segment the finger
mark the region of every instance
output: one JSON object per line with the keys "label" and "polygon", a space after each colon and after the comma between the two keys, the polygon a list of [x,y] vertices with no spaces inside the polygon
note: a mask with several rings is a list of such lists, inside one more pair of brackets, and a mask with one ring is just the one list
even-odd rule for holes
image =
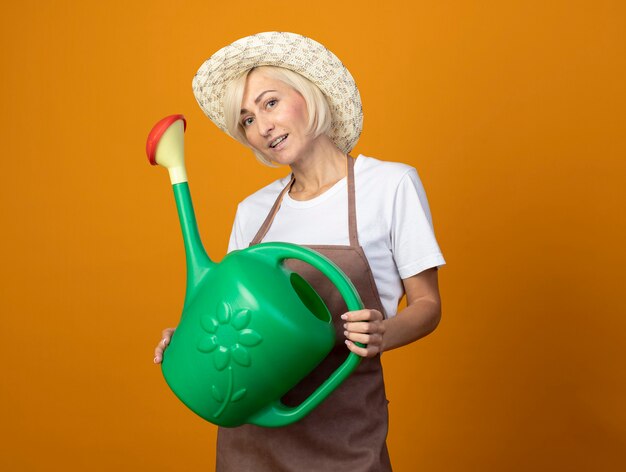
{"label": "finger", "polygon": [[368,320],[370,316],[370,310],[365,309],[361,310],[357,310],[344,313],[341,317],[342,319],[350,322],[357,321]]}
{"label": "finger", "polygon": [[367,348],[358,346],[350,340],[346,339],[345,343],[349,350],[362,357],[366,357],[368,352]]}
{"label": "finger", "polygon": [[154,351],[154,357],[153,361],[156,365],[157,364],[161,362],[163,357],[163,353],[164,349],[160,345],[156,347]]}
{"label": "finger", "polygon": [[164,339],[168,341],[168,343],[171,338],[175,330],[175,328],[167,328],[162,331],[162,339]]}
{"label": "finger", "polygon": [[384,333],[384,325],[379,322],[371,321],[373,322],[351,322],[343,324],[343,328],[351,332],[368,333]]}
{"label": "finger", "polygon": [[156,365],[162,361],[164,349],[165,349],[171,340],[171,338],[176,328],[167,328],[162,331],[162,338],[161,340],[155,349],[153,361]]}
{"label": "finger", "polygon": [[382,345],[382,335],[378,334],[379,333],[373,334],[366,334],[356,333],[345,331],[344,334],[346,338],[352,341],[364,344],[368,346],[373,345]]}
{"label": "finger", "polygon": [[373,357],[381,351],[375,346],[369,346],[365,348],[360,347],[351,341],[346,339],[345,343],[349,350],[362,357]]}
{"label": "finger", "polygon": [[159,343],[159,347],[163,349],[168,346],[170,342],[172,337],[175,330],[175,328],[169,328],[162,331],[162,338],[160,342]]}
{"label": "finger", "polygon": [[365,310],[358,310],[345,313],[341,316],[342,319],[350,322],[359,321],[365,321],[382,320],[383,318],[382,313],[377,310],[363,309]]}
{"label": "finger", "polygon": [[154,353],[154,363],[159,363],[162,359],[164,350],[168,343],[168,340],[164,337],[155,348]]}
{"label": "finger", "polygon": [[371,327],[370,328],[370,323],[366,322],[348,322],[350,323],[345,323],[343,326],[345,330],[352,332],[361,333],[367,333],[370,331]]}

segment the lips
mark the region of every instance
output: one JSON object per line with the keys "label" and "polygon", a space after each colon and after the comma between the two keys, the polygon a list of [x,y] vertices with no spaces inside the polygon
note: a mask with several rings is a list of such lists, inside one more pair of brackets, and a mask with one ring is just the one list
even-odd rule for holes
{"label": "lips", "polygon": [[287,139],[288,135],[289,134],[285,134],[285,135],[280,136],[270,142],[269,147],[273,149],[274,148]]}

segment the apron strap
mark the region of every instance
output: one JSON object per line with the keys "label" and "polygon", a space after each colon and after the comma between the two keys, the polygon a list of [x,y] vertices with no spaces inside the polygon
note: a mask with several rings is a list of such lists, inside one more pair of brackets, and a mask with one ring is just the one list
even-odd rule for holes
{"label": "apron strap", "polygon": [[292,172],[289,183],[285,187],[280,193],[272,207],[268,215],[250,244],[250,246],[255,245],[260,243],[264,237],[271,226],[275,216],[280,208],[284,195],[290,190],[296,180]]}
{"label": "apron strap", "polygon": [[359,247],[356,215],[355,192],[354,165],[355,159],[348,155],[347,175],[348,193],[348,211],[349,233],[350,247]]}
{"label": "apron strap", "polygon": [[[348,212],[349,235],[350,247],[359,247],[356,214],[354,173],[354,158],[348,155],[347,162]],[[269,212],[268,215],[250,244],[250,246],[258,244],[262,241],[272,224],[274,219],[280,208],[284,196],[292,187],[295,182],[295,178],[292,173],[290,180],[278,196],[275,202]]]}

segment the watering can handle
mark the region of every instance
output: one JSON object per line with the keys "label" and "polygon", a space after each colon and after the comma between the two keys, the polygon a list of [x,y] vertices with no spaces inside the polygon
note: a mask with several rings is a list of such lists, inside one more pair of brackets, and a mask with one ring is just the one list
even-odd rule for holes
{"label": "watering can handle", "polygon": [[[271,427],[283,426],[299,420],[308,414],[324,400],[358,367],[362,358],[351,351],[345,361],[305,400],[296,407],[288,407],[278,400],[275,401],[249,419],[249,422],[260,426]],[[307,263],[321,271],[336,287],[346,303],[348,310],[351,311],[363,309],[363,304],[356,289],[350,280],[337,265],[324,256],[310,249],[292,244],[278,243],[264,243],[250,248],[249,252],[262,252],[269,251],[279,264],[286,259],[297,259]],[[356,343],[362,347],[361,343]]]}

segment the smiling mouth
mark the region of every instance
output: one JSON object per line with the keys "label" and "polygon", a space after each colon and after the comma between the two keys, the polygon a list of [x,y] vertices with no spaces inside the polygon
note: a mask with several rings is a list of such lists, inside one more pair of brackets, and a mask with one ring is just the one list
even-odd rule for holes
{"label": "smiling mouth", "polygon": [[286,134],[284,135],[279,137],[272,141],[269,145],[270,148],[274,148],[279,144],[288,138],[288,134]]}

